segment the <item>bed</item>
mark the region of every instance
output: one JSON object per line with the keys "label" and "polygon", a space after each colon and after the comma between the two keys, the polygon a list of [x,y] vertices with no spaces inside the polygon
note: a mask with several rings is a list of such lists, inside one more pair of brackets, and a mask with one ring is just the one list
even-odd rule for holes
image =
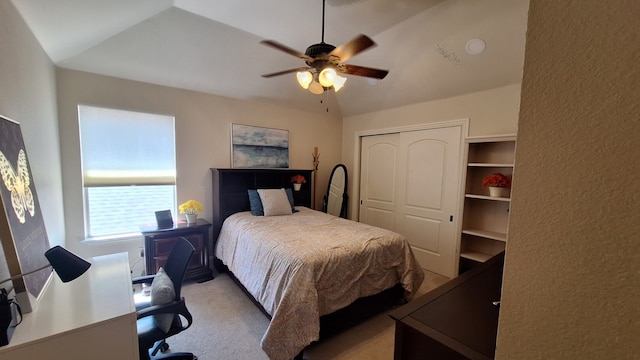
{"label": "bed", "polygon": [[[248,191],[257,189],[277,195],[280,186],[285,187],[290,176],[306,171],[303,175],[310,179],[310,170],[266,170],[212,169],[214,178],[214,216],[216,211],[227,211],[214,226],[214,262],[220,268],[228,270],[271,320],[261,342],[262,348],[271,359],[290,359],[296,357],[308,345],[320,337],[322,319],[358,305],[359,300],[378,295],[401,286],[404,299],[411,300],[425,276],[417,263],[405,238],[394,232],[326,214],[309,208],[310,188],[286,197],[296,212],[276,216],[257,216],[252,214]],[[266,201],[264,214],[270,215],[271,202]],[[225,200],[236,199],[225,206]]]}

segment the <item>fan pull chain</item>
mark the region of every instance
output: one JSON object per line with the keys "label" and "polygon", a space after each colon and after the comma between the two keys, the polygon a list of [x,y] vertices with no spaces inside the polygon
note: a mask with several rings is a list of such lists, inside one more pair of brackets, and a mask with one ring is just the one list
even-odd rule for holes
{"label": "fan pull chain", "polygon": [[[320,104],[324,104],[325,101],[323,100],[322,96],[327,97],[327,91],[324,91],[321,96],[320,100]],[[326,112],[329,112],[329,109],[327,105],[326,110]]]}

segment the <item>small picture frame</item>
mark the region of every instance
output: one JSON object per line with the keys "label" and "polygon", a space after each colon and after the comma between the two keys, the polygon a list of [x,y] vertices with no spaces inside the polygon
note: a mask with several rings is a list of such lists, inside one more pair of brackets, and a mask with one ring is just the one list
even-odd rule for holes
{"label": "small picture frame", "polygon": [[161,211],[156,211],[155,214],[157,223],[157,227],[160,229],[168,228],[172,228],[174,225],[171,212],[170,210],[163,210]]}

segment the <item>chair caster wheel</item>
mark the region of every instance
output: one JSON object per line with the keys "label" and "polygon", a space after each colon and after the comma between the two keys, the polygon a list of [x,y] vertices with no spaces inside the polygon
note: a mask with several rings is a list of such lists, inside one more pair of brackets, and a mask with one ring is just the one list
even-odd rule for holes
{"label": "chair caster wheel", "polygon": [[164,353],[169,350],[169,344],[165,342],[165,343],[162,344],[159,348],[159,350],[163,353]]}

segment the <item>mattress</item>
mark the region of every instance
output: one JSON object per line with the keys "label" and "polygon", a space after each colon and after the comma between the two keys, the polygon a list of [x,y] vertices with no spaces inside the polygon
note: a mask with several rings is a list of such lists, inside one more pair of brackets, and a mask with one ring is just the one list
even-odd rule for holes
{"label": "mattress", "polygon": [[297,207],[299,212],[282,216],[254,216],[249,212],[236,213],[225,219],[216,245],[215,256],[222,261],[271,317],[270,323],[261,341],[261,346],[271,359],[291,359],[319,337],[319,317],[348,306],[358,298],[376,294],[400,283],[405,291],[405,299],[411,300],[425,277],[414,257],[410,247],[404,236],[388,230],[337,217],[303,207]]}

